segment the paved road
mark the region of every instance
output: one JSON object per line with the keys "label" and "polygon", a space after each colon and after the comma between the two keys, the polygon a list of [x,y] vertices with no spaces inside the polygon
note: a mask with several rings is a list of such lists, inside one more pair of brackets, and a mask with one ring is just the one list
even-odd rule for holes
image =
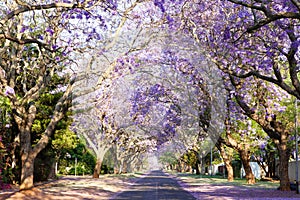
{"label": "paved road", "polygon": [[177,181],[161,171],[153,171],[145,177],[139,180],[127,191],[121,193],[114,197],[113,196],[113,200],[196,200],[191,194],[181,188]]}

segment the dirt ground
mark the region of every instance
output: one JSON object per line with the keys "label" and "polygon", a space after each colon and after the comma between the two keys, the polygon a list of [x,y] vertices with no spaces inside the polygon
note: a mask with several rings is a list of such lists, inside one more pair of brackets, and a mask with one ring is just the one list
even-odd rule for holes
{"label": "dirt ground", "polygon": [[67,176],[62,178],[58,180],[38,184],[38,186],[30,190],[19,192],[17,188],[11,190],[5,191],[0,191],[0,199],[7,200],[71,200],[96,199],[109,199],[119,192],[123,191],[136,181],[140,177],[126,177],[106,176],[102,176],[98,179],[94,179],[90,177],[71,176]]}

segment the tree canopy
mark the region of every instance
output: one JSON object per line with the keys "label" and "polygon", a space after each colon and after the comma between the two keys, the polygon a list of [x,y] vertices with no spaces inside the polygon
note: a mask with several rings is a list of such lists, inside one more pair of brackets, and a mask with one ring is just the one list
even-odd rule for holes
{"label": "tree canopy", "polygon": [[[300,4],[293,0],[225,0],[204,1],[158,0],[100,1],[96,0],[53,0],[45,1],[23,0],[8,0],[0,3],[0,84],[2,89],[0,93],[2,122],[0,139],[1,161],[6,159],[7,148],[13,148],[12,154],[18,155],[20,160],[20,189],[28,189],[33,187],[34,162],[37,157],[53,138],[52,144],[57,154],[61,154],[60,148],[70,148],[73,132],[85,139],[86,145],[96,156],[96,164],[93,177],[99,177],[105,154],[110,150],[120,172],[129,170],[139,165],[147,153],[161,153],[160,161],[174,163],[174,157],[195,166],[203,157],[199,151],[207,153],[212,144],[218,142],[217,147],[224,153],[222,144],[234,148],[240,153],[244,165],[248,165],[251,156],[255,154],[256,149],[249,149],[246,145],[259,140],[260,144],[275,145],[279,155],[280,183],[280,190],[289,190],[288,164],[293,148],[293,137],[295,121],[290,116],[292,103],[291,98],[300,99],[299,62],[299,16]],[[180,152],[180,156],[169,154],[172,147]],[[70,136],[65,143],[60,131]],[[68,125],[64,126],[65,130],[60,130],[61,124],[67,121]],[[14,166],[17,160],[11,160]],[[8,167],[0,163],[1,168]]]}

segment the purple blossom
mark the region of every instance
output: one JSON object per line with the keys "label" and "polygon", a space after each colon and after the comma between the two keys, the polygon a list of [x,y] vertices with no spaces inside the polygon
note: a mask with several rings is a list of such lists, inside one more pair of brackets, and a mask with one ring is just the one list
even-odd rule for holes
{"label": "purple blossom", "polygon": [[296,40],[297,41],[293,41],[291,44],[291,49],[295,50],[296,52],[299,46],[300,42],[300,41]]}
{"label": "purple blossom", "polygon": [[238,13],[238,17],[243,18],[247,16],[248,14],[246,11],[242,9],[242,11],[241,9]]}
{"label": "purple blossom", "polygon": [[87,19],[91,18],[91,17],[90,13],[86,11],[82,11],[82,13],[86,18]]}
{"label": "purple blossom", "polygon": [[76,16],[77,19],[83,19],[83,17],[81,13],[78,13]]}
{"label": "purple blossom", "polygon": [[49,36],[53,36],[54,32],[54,30],[49,27],[46,28],[48,29],[44,30],[51,35]]}
{"label": "purple blossom", "polygon": [[38,38],[40,40],[44,40],[44,37],[41,35],[39,35]]}
{"label": "purple blossom", "polygon": [[266,145],[266,143],[261,143],[259,146],[259,147],[261,150],[265,149]]}
{"label": "purple blossom", "polygon": [[52,49],[55,50],[59,49],[58,48],[58,46],[56,45],[52,45]]}
{"label": "purple blossom", "polygon": [[275,54],[272,50],[268,49],[266,53],[267,56],[271,58],[274,57]]}
{"label": "purple blossom", "polygon": [[161,11],[164,12],[165,12],[164,1],[165,0],[154,0],[154,5],[158,7],[158,9],[159,7]]}
{"label": "purple blossom", "polygon": [[223,39],[226,40],[230,39],[231,35],[229,26],[228,28],[227,26],[224,31]]}
{"label": "purple blossom", "polygon": [[167,18],[168,23],[171,24],[175,21],[174,20],[170,15],[167,15],[166,20]]}
{"label": "purple blossom", "polygon": [[289,138],[289,142],[294,141],[295,141],[296,137],[294,136],[290,136]]}
{"label": "purple blossom", "polygon": [[20,31],[22,33],[23,33],[29,28],[27,26],[23,26]]}
{"label": "purple blossom", "polygon": [[5,96],[13,95],[14,97],[15,93],[14,89],[8,86],[6,86],[6,89],[4,95],[5,93]]}

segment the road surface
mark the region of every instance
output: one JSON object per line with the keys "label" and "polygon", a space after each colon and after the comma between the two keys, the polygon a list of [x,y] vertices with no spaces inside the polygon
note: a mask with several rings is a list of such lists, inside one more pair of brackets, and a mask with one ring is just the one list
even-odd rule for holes
{"label": "road surface", "polygon": [[112,198],[111,200],[195,200],[195,198],[188,192],[183,189],[176,180],[170,177],[166,174],[161,171],[153,171],[145,177],[139,180],[130,188],[126,191],[120,193]]}

